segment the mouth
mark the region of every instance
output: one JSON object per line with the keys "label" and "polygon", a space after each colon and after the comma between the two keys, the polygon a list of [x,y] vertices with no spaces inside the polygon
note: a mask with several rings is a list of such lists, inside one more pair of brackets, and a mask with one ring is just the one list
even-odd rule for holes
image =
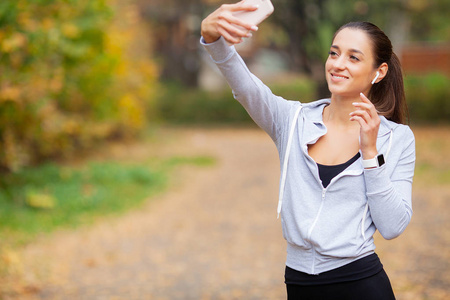
{"label": "mouth", "polygon": [[350,78],[345,76],[332,73],[330,73],[331,77],[338,80],[343,80],[348,79]]}

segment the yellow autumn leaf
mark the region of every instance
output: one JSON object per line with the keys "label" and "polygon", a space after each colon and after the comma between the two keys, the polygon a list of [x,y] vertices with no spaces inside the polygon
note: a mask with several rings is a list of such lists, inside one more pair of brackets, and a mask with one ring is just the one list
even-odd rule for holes
{"label": "yellow autumn leaf", "polygon": [[11,87],[5,87],[1,89],[0,90],[0,102],[5,101],[17,101],[21,94],[21,92],[19,88],[9,86]]}
{"label": "yellow autumn leaf", "polygon": [[122,119],[126,125],[132,128],[137,129],[142,128],[145,122],[144,110],[138,100],[132,95],[127,94],[121,98],[119,104],[120,109],[122,117]]}
{"label": "yellow autumn leaf", "polygon": [[26,44],[27,40],[25,35],[21,33],[14,33],[13,35],[8,38],[5,39],[1,44],[1,50],[6,53],[10,53],[16,50],[17,49],[21,48]]}
{"label": "yellow autumn leaf", "polygon": [[68,38],[76,38],[80,35],[80,31],[78,27],[73,24],[69,23],[64,23],[61,30],[64,36]]}
{"label": "yellow autumn leaf", "polygon": [[51,209],[55,207],[57,202],[55,198],[53,196],[46,193],[40,192],[31,191],[26,194],[26,204],[30,206],[30,207],[42,209]]}
{"label": "yellow autumn leaf", "polygon": [[46,18],[42,21],[42,26],[44,30],[49,30],[53,28],[55,23],[55,21],[48,17]]}

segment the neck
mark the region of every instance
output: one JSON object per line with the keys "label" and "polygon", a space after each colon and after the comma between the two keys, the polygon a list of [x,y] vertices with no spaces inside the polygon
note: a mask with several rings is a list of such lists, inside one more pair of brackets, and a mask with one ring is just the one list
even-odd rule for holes
{"label": "neck", "polygon": [[348,115],[356,109],[352,104],[354,102],[360,102],[361,100],[359,97],[355,98],[348,98],[336,97],[332,96],[330,105],[324,109],[323,115],[323,119],[325,123],[333,123],[339,126],[352,127],[359,126],[358,122],[353,122],[349,120],[351,115]]}

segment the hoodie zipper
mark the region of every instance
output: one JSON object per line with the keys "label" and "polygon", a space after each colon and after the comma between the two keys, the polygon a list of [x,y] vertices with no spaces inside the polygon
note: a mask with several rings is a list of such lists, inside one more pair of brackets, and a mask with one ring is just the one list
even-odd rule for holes
{"label": "hoodie zipper", "polygon": [[319,209],[313,222],[308,232],[308,240],[312,240],[311,239],[312,232],[318,220],[322,209],[324,204],[325,196],[326,192],[326,188],[325,187],[322,191],[321,202]]}
{"label": "hoodie zipper", "polygon": [[321,203],[318,211],[314,221],[310,228],[308,232],[308,240],[310,241],[312,248],[312,263],[311,274],[315,274],[315,259],[316,253],[315,248],[311,241],[312,232],[319,218],[322,209],[324,204],[326,192],[328,190],[325,188],[323,188],[322,192]]}

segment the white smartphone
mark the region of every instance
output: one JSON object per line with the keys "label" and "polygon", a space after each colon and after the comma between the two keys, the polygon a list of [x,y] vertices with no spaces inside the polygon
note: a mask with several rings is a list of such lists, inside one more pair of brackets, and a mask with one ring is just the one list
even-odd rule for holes
{"label": "white smartphone", "polygon": [[[274,8],[270,0],[245,0],[245,4],[254,5],[259,5],[258,9],[254,11],[240,11],[233,13],[233,17],[234,16],[247,23],[255,25],[258,25],[273,13]],[[236,25],[237,27],[242,28],[242,27]]]}

